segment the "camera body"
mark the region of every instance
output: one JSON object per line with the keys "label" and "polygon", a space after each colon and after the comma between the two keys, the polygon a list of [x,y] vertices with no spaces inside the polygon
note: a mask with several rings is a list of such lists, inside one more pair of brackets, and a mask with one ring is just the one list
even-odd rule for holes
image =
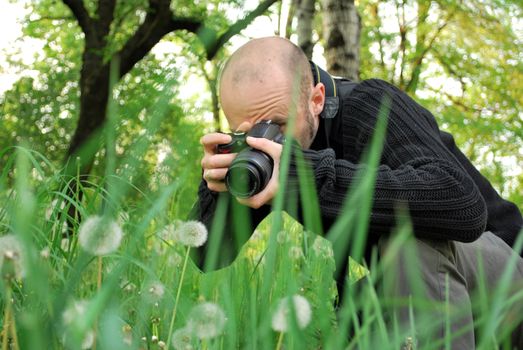
{"label": "camera body", "polygon": [[271,157],[265,153],[249,146],[246,142],[246,137],[249,136],[260,138],[265,138],[278,143],[283,144],[285,139],[283,134],[280,131],[279,125],[269,121],[261,121],[253,126],[253,128],[247,133],[242,132],[228,133],[232,137],[232,141],[226,144],[219,144],[216,148],[216,153],[221,154],[238,153],[228,170],[225,179],[226,187],[233,196],[240,198],[248,198],[262,191],[266,186],[272,176],[273,166],[273,161]]}

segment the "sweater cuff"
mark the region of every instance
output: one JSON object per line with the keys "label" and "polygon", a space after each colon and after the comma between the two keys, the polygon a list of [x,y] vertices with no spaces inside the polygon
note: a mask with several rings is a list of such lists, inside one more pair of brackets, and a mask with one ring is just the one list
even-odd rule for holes
{"label": "sweater cuff", "polygon": [[[315,173],[325,165],[334,165],[335,155],[334,150],[328,148],[323,150],[319,150],[301,149],[298,143],[292,145],[292,149],[290,162],[289,167],[289,177],[298,177],[298,163],[300,159],[303,159],[307,167],[309,167]],[[302,157],[298,156],[301,152]]]}

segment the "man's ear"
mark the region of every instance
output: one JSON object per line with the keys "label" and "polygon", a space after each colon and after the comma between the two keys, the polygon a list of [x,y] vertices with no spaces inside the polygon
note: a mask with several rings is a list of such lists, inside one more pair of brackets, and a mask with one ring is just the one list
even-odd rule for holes
{"label": "man's ear", "polygon": [[323,110],[325,101],[325,88],[324,84],[320,82],[320,83],[316,84],[312,89],[311,96],[311,112],[312,112],[314,116],[318,116]]}

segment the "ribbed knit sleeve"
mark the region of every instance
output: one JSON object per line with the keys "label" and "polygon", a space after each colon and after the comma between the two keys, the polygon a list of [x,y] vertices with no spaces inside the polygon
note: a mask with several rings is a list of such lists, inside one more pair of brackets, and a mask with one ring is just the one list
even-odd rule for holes
{"label": "ribbed knit sleeve", "polygon": [[[434,239],[448,239],[466,242],[476,240],[485,229],[487,216],[485,203],[477,187],[452,154],[441,141],[436,123],[433,116],[403,92],[384,81],[374,79],[361,82],[343,102],[343,142],[345,146],[343,159],[337,159],[333,149],[316,150],[304,150],[304,155],[313,168],[322,215],[334,220],[339,214],[346,195],[359,169],[367,165],[357,164],[357,160],[372,137],[382,99],[385,94],[391,96],[391,106],[388,119],[387,133],[376,181],[369,229],[372,234],[388,233],[395,224],[395,208],[399,202],[407,204],[416,236]],[[290,177],[297,176],[296,165],[291,160]]]}

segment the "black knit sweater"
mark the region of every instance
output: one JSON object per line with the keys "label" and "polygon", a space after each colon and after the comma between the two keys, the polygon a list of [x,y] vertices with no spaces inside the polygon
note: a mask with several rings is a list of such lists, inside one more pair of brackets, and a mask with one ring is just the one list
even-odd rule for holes
{"label": "black knit sweater", "polygon": [[[324,228],[328,230],[339,214],[347,192],[359,168],[366,165],[358,163],[372,136],[383,96],[389,95],[391,99],[386,138],[377,175],[369,228],[369,247],[394,227],[397,203],[407,204],[416,236],[425,238],[454,240],[464,242],[474,241],[486,230],[491,230],[511,245],[523,224],[521,214],[515,205],[501,198],[486,179],[481,175],[455,145],[451,135],[440,131],[432,114],[414,101],[405,93],[384,81],[372,79],[359,83],[349,95],[341,98],[340,108],[328,137],[322,131],[324,127],[322,119],[319,131],[310,149],[303,151],[314,172],[315,181]],[[218,195],[208,190],[203,179],[198,192],[199,199],[191,215],[210,227],[217,201]],[[233,225],[226,225],[223,244],[231,249],[224,249],[224,258],[221,265],[229,262],[244,242],[231,240],[235,237],[249,237],[244,234],[233,234]],[[252,230],[270,211],[267,205],[257,210],[245,209],[248,230]],[[297,176],[296,164],[292,157],[289,174],[291,179]],[[220,195],[231,197],[226,193]]]}

